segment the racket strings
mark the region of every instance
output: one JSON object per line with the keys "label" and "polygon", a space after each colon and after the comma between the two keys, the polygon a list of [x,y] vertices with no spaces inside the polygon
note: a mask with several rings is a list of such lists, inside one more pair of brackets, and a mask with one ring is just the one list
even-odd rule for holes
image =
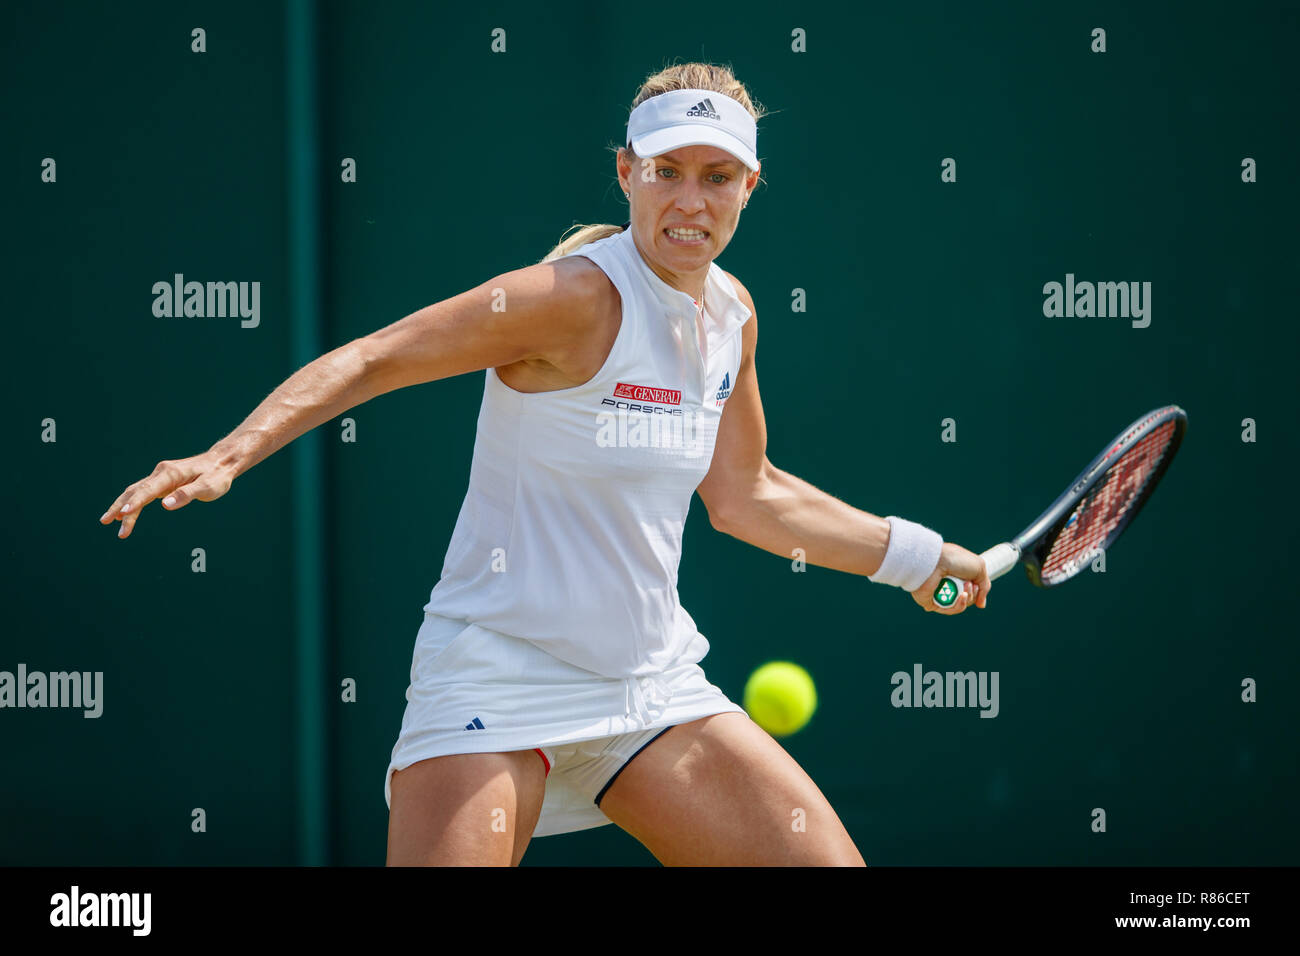
{"label": "racket strings", "polygon": [[1130,509],[1157,470],[1169,447],[1176,428],[1176,421],[1170,420],[1154,429],[1121,456],[1100,481],[1080,502],[1051,546],[1042,564],[1041,577],[1045,584],[1054,585],[1069,578],[1094,558],[1096,551],[1105,546],[1114,532],[1123,527]]}

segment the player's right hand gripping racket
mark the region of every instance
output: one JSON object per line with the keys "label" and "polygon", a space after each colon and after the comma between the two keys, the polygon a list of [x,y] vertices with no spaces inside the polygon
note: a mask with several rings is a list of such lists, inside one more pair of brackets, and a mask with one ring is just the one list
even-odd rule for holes
{"label": "player's right hand gripping racket", "polygon": [[[1186,412],[1174,404],[1147,413],[1121,432],[1040,516],[1011,541],[997,545],[981,554],[991,581],[1023,561],[1031,582],[1040,587],[1054,587],[1076,575],[1096,557],[1098,549],[1107,550],[1133,520],[1168,468],[1182,440],[1187,424]],[[932,598],[939,607],[950,607],[962,593],[966,582],[948,575],[938,585]]]}

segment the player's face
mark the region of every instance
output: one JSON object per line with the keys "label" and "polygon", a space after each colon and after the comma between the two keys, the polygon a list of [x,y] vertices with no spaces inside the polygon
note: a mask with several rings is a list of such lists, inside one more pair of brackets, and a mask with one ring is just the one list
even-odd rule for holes
{"label": "player's face", "polygon": [[728,244],[737,227],[741,208],[758,178],[758,171],[751,173],[733,154],[713,146],[695,145],[680,148],[653,158],[635,159],[623,152],[619,167],[620,178],[630,197],[632,228],[642,250],[673,274],[689,274],[706,268]]}

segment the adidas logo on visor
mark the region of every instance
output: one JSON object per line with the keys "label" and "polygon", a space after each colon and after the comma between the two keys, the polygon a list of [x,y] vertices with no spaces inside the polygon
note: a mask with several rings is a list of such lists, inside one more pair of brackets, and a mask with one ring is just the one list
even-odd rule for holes
{"label": "adidas logo on visor", "polygon": [[687,110],[686,114],[687,118],[702,117],[721,121],[721,115],[717,113],[710,100],[706,98]]}

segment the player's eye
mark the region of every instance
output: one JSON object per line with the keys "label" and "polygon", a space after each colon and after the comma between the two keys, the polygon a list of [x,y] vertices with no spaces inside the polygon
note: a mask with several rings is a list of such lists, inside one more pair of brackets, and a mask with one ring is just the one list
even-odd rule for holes
{"label": "player's eye", "polygon": [[[723,173],[714,173],[707,177],[717,185],[722,185],[729,181],[731,177]],[[674,175],[667,178],[678,178],[675,170],[669,167],[658,167],[657,172],[661,174],[666,173],[671,173]]]}

